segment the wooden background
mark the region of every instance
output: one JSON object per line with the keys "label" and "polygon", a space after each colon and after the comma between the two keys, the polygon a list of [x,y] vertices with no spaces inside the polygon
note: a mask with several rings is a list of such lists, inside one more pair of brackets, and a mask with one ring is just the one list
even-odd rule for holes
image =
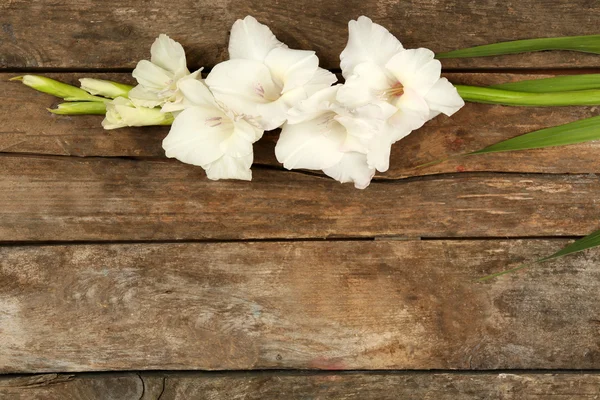
{"label": "wooden background", "polygon": [[[439,117],[394,146],[390,171],[377,177],[367,190],[359,191],[313,172],[284,171],[273,156],[276,132],[257,142],[253,182],[208,182],[202,169],[166,159],[160,145],[169,128],[102,130],[99,117],[57,117],[44,111],[59,101],[6,79],[24,72],[37,73],[74,83],[83,75],[126,81],[137,61],[148,57],[152,40],[163,31],[185,45],[190,67],[210,67],[227,58],[228,29],[236,19],[253,14],[292,47],[316,50],[324,67],[339,72],[338,56],[345,44],[348,20],[364,14],[387,27],[408,47],[428,47],[436,52],[513,39],[599,33],[600,2],[593,0],[426,0],[330,1],[288,0],[57,1],[3,0],[0,4],[0,371],[0,399],[598,399],[600,386],[600,250],[581,253],[482,284],[474,279],[551,253],[600,227],[600,142],[560,148],[468,157],[417,170],[415,165],[476,149],[529,131],[599,114],[599,107],[521,108],[469,104],[452,118]],[[600,56],[561,52],[443,61],[446,76],[456,83],[484,85],[567,73],[600,72]]]}

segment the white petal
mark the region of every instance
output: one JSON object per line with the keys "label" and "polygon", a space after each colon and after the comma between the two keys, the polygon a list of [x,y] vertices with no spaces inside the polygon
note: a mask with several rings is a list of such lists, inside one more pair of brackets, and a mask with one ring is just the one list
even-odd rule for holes
{"label": "white petal", "polygon": [[327,88],[338,81],[336,75],[327,70],[319,67],[313,76],[304,86],[304,88],[308,97],[315,93],[319,91]]}
{"label": "white petal", "polygon": [[441,70],[441,65],[440,61],[434,59],[434,54],[430,49],[420,48],[401,51],[389,60],[386,67],[405,88],[411,88],[421,95],[425,95],[440,78]]}
{"label": "white petal", "polygon": [[176,74],[184,71],[190,73],[187,69],[185,52],[181,45],[164,34],[160,34],[151,47],[151,62],[169,72]]}
{"label": "white petal", "polygon": [[244,119],[238,119],[234,121],[235,134],[238,135],[253,143],[259,140],[263,136],[264,130],[260,128],[257,124],[251,123]]}
{"label": "white petal", "polygon": [[170,131],[162,143],[167,157],[175,158],[185,163],[202,166],[210,163],[220,158],[224,153],[220,147],[221,143],[229,138],[233,133],[234,128],[232,121],[217,108],[199,107],[190,107],[179,114],[174,121]]}
{"label": "white petal", "polygon": [[366,155],[354,152],[348,152],[350,153],[345,153],[339,163],[329,168],[322,170],[325,174],[342,183],[350,182],[354,182],[356,188],[361,189],[365,189],[369,184],[375,173],[375,169],[368,166],[366,158]]}
{"label": "white petal", "polygon": [[403,48],[401,44],[388,30],[381,26],[372,22],[369,18],[362,16],[356,21],[352,19],[349,23],[349,39],[346,47],[340,55],[342,72],[344,77],[347,78],[353,73],[356,66],[364,62],[370,62],[382,67],[386,64],[388,60]]}
{"label": "white petal", "polygon": [[461,98],[456,89],[446,78],[441,78],[431,89],[425,96],[425,100],[431,109],[431,110],[443,113],[449,117],[465,105],[464,100]]}
{"label": "white petal", "polygon": [[369,150],[367,154],[367,162],[369,166],[375,169],[380,172],[385,172],[389,169],[389,165],[391,149],[391,143],[386,135],[382,135],[376,139],[371,141]]}
{"label": "white petal", "polygon": [[277,100],[280,95],[280,90],[272,81],[269,69],[262,63],[256,61],[236,59],[223,62],[216,65],[209,74],[205,81],[206,85],[211,89],[216,99],[222,102],[230,109],[238,114],[253,116],[258,116],[257,104],[262,104]]}
{"label": "white petal", "polygon": [[204,82],[196,79],[183,79],[178,82],[178,87],[181,91],[184,98],[190,105],[206,107],[216,107],[214,97]]}
{"label": "white petal", "polygon": [[405,88],[404,93],[393,104],[400,110],[390,118],[390,123],[397,127],[403,127],[410,130],[414,130],[420,128],[424,123],[428,121],[430,114],[430,109],[425,99],[412,89]]}
{"label": "white petal", "polygon": [[321,170],[339,163],[344,154],[340,148],[346,134],[344,127],[332,120],[333,113],[330,115],[323,115],[319,118],[292,125],[288,124],[284,125],[275,149],[275,153],[278,161],[283,164],[285,168],[290,169],[305,168],[303,169]]}
{"label": "white petal", "polygon": [[356,107],[367,104],[372,101],[381,97],[386,89],[390,88],[392,84],[381,67],[371,62],[365,62],[356,66],[353,74],[349,76],[344,84],[339,90],[337,98],[338,101],[348,107]]}
{"label": "white petal", "polygon": [[229,44],[229,53],[230,59],[245,59],[263,62],[270,51],[278,47],[285,47],[285,45],[277,39],[269,28],[265,25],[261,24],[252,16],[248,16],[241,20],[237,20],[232,26]]}
{"label": "white petal", "polygon": [[173,74],[154,64],[146,60],[141,60],[137,65],[131,75],[138,81],[138,83],[144,86],[146,90],[159,92],[170,86],[173,81]]}
{"label": "white petal", "polygon": [[253,149],[252,144],[262,137],[263,131],[243,120],[240,120],[233,122],[233,132],[229,138],[220,144],[220,149],[228,156],[236,157],[237,158],[246,156],[253,153]]}
{"label": "white petal", "polygon": [[265,63],[270,70],[273,81],[282,88],[283,93],[301,86],[309,82],[316,72],[318,67],[319,61],[314,51],[296,50],[280,47],[270,51],[265,59]]}
{"label": "white petal", "polygon": [[237,158],[241,157],[246,156],[253,153],[253,148],[252,143],[242,136],[236,134],[232,134],[227,139],[220,143],[220,150],[226,155]]}
{"label": "white petal", "polygon": [[392,144],[396,141],[410,133],[410,130],[404,129],[399,129],[388,124],[384,124],[381,128],[376,136],[369,143],[369,147],[367,155],[367,162],[369,166],[380,172],[386,172],[389,168],[391,148]]}
{"label": "white petal", "polygon": [[[203,68],[200,69],[179,79],[176,84],[176,89],[169,99],[162,107],[162,112],[176,112],[181,111],[188,107],[195,105],[214,104],[214,98],[207,87],[203,83],[201,79],[200,74]],[[203,96],[203,100],[196,104],[186,97],[181,89],[186,81],[200,81],[204,87],[200,89],[204,92],[208,92]],[[192,92],[196,92],[196,90],[192,90]],[[194,96],[193,94],[188,96]]]}
{"label": "white petal", "polygon": [[256,120],[264,130],[272,130],[280,127],[287,121],[287,114],[290,108],[285,102],[283,96],[276,101],[264,104],[256,104]]}
{"label": "white petal", "polygon": [[155,92],[151,92],[147,90],[141,85],[138,85],[129,92],[128,96],[135,105],[139,107],[147,107],[151,108],[159,106],[163,104],[164,100],[160,99]]}
{"label": "white petal", "polygon": [[[379,140],[380,137],[386,135],[388,124],[386,123],[387,119],[396,113],[398,109],[386,102],[377,101],[358,108],[349,113],[347,112],[337,116],[336,120],[345,126],[348,134],[345,142],[343,146],[343,151],[355,151],[363,153],[368,153],[373,141]],[[389,141],[386,136],[385,141]]]}
{"label": "white petal", "polygon": [[329,112],[333,103],[336,101],[336,96],[339,89],[342,85],[334,85],[336,86],[327,87],[318,91],[317,91],[304,100],[299,101],[297,105],[288,111],[288,123],[293,124],[316,118],[325,113]]}
{"label": "white petal", "polygon": [[250,181],[252,178],[251,167],[253,160],[253,153],[246,156],[237,158],[225,155],[211,163],[204,166],[208,179],[214,180],[225,179],[234,179]]}

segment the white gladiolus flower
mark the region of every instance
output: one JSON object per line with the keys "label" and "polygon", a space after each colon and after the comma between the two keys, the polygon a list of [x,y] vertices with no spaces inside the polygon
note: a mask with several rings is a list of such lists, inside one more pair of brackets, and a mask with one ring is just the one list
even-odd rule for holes
{"label": "white gladiolus flower", "polygon": [[118,97],[106,104],[106,114],[105,118],[102,122],[102,126],[107,130],[131,126],[135,127],[161,125],[170,125],[173,121],[173,117],[171,113],[166,113],[157,108],[137,107],[129,99],[122,97]]}
{"label": "white gladiolus flower", "polygon": [[262,137],[263,130],[254,123],[234,113],[215,100],[212,94],[202,81],[189,79],[180,82],[179,88],[184,96],[184,102],[185,109],[177,115],[169,133],[162,142],[167,157],[174,158],[185,163],[201,166],[206,172],[208,178],[212,180],[229,179],[251,180],[252,176],[250,168],[253,161],[253,149],[252,144]]}
{"label": "white gladiolus flower", "polygon": [[143,60],[138,63],[132,74],[134,78],[138,81],[138,85],[129,92],[129,98],[138,106],[153,108],[159,106],[166,112],[178,111],[183,109],[183,95],[179,87],[181,81],[188,79],[197,79],[202,68],[190,74],[186,64],[186,57],[182,45],[162,33],[155,41],[151,48],[151,61]]}
{"label": "white gladiolus flower", "polygon": [[384,102],[375,102],[350,111],[336,103],[336,96],[343,86],[337,85],[319,91],[289,111],[288,122],[282,127],[282,131],[275,149],[277,159],[288,169],[302,169],[321,170],[327,175],[343,183],[354,182],[356,188],[363,189],[367,187],[375,173],[376,166],[371,162],[372,154],[384,153],[383,157],[389,159],[389,146],[386,141],[387,124],[385,120],[397,110]]}
{"label": "white gladiolus flower", "polygon": [[389,138],[391,144],[409,134],[412,130],[420,128],[424,123],[441,113],[450,116],[463,106],[464,102],[450,82],[445,78],[440,78],[441,70],[440,62],[434,59],[434,52],[424,48],[405,50],[397,39],[383,27],[372,22],[369,18],[363,16],[349,22],[349,39],[346,47],[340,55],[342,72],[346,80],[344,87],[339,90],[337,100],[349,107],[359,107],[374,101],[385,101],[397,109],[388,122],[396,129],[390,131]]}
{"label": "white gladiolus flower", "polygon": [[314,51],[296,50],[290,49],[276,38],[268,27],[257,22],[255,18],[248,16],[243,20],[236,21],[232,27],[229,48],[230,59],[215,66],[206,79],[206,83],[216,98],[237,114],[251,116],[267,131],[281,126],[286,120],[288,110],[317,91],[330,86],[337,80],[334,74],[318,67],[319,60]]}

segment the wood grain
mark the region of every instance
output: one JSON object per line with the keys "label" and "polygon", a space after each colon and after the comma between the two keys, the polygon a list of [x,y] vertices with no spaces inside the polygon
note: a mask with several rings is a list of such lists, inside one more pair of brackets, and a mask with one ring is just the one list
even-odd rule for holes
{"label": "wood grain", "polygon": [[224,240],[402,236],[407,237],[501,237],[584,235],[598,229],[600,181],[596,175],[457,174],[390,182],[375,182],[365,191],[319,176],[273,170],[254,170],[252,182],[207,180],[201,168],[173,161],[143,161],[112,159],[78,159],[70,157],[14,156],[3,155],[0,161],[0,241],[96,241],[201,239]]}
{"label": "wood grain", "polygon": [[[316,50],[324,67],[330,69],[339,67],[339,55],[347,41],[347,21],[364,14],[390,29],[408,48],[427,47],[437,52],[502,41],[540,37],[596,34],[600,7],[597,2],[588,0],[512,0],[508,1],[482,0],[470,3],[458,0],[425,1],[415,0],[402,1],[384,0],[367,2],[358,0],[339,0],[316,3],[310,0],[213,1],[175,0],[168,3],[158,0],[140,2],[116,0],[79,0],[67,2],[55,0],[32,2],[28,0],[10,0],[0,3],[0,68],[133,68],[137,61],[148,57],[150,45],[158,33],[166,33],[182,43],[187,51],[189,64],[194,67],[209,66],[226,59],[229,29],[235,20],[249,14],[268,24],[279,38],[294,48]],[[567,52],[444,61],[445,67],[491,68],[498,67],[507,68],[598,67],[597,56]]]}
{"label": "wood grain", "polygon": [[191,399],[214,400],[272,400],[276,399],[347,400],[359,399],[364,400],[416,399],[429,400],[537,400],[541,398],[553,400],[596,400],[600,394],[600,377],[594,373],[567,374],[537,373],[488,373],[484,374],[460,373],[324,373],[318,374],[253,372],[249,373],[170,373],[110,374],[94,375],[90,374],[62,375],[55,374],[20,377],[0,378],[0,398],[39,400],[132,400],[187,400]]}
{"label": "wood grain", "polygon": [[[390,170],[377,176],[383,179],[395,179],[413,176],[453,172],[478,171],[491,171],[547,173],[600,173],[600,141],[548,149],[470,157],[452,160],[429,168],[419,169],[415,166],[446,157],[480,149],[488,145],[534,130],[562,124],[597,115],[600,109],[595,107],[531,108],[469,104],[452,118],[439,117],[393,146]],[[129,128],[110,131],[103,130],[100,124],[102,116],[55,116],[44,109],[54,107],[59,101],[54,97],[36,92],[16,82],[7,82],[13,74],[0,74],[0,90],[7,100],[0,109],[0,152],[84,156],[163,158],[162,140],[168,131],[168,127]],[[455,83],[482,85],[543,77],[538,75],[500,74],[470,74],[446,74]],[[274,155],[274,148],[279,134],[273,131],[255,144],[255,165],[280,166]],[[132,83],[129,74],[43,74],[62,81],[78,84],[77,78],[90,75],[100,78]]]}
{"label": "wood grain", "polygon": [[151,244],[0,247],[0,373],[29,372],[126,370],[307,368],[314,369],[591,369],[600,367],[599,314],[600,251],[596,250],[555,261],[483,284],[474,279],[553,252],[568,243],[564,240],[468,241],[367,241],[180,244]]}

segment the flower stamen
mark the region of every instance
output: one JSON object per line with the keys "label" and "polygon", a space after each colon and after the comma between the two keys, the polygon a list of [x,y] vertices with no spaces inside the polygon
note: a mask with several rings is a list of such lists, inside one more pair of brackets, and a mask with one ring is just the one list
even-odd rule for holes
{"label": "flower stamen", "polygon": [[394,97],[399,97],[403,95],[404,93],[404,86],[399,82],[393,85],[393,86],[386,90],[385,89],[385,93],[387,96]]}

